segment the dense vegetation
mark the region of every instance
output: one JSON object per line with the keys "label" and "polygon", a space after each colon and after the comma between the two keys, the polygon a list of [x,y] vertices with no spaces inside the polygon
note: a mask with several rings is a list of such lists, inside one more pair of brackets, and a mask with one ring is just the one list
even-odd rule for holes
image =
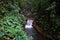
{"label": "dense vegetation", "polygon": [[[56,40],[55,39],[54,37],[53,39],[53,34],[55,38],[56,36],[56,32],[58,32],[56,30],[60,27],[56,26],[56,15],[55,8],[56,4],[55,6],[55,2],[54,0],[51,4],[49,1],[45,0],[46,1],[43,0],[41,4],[39,4],[40,6],[38,8],[37,12],[36,16],[37,14],[36,19],[38,21],[36,21],[38,25],[40,25],[43,29],[43,30],[48,32],[46,33],[51,33],[47,35],[48,39],[46,40],[54,40],[52,39]],[[52,34],[52,35],[51,36],[51,34]]]}
{"label": "dense vegetation", "polygon": [[34,3],[32,1],[33,6],[30,7],[34,9],[33,11],[37,13],[36,14],[35,19],[37,24],[41,27],[42,27],[42,29],[48,33],[47,36],[47,40],[54,40],[58,39],[59,40],[60,38],[59,29],[60,31],[60,24],[59,20],[60,20],[59,14],[57,14],[55,10],[56,6],[56,4],[55,0],[38,0],[40,1],[35,0]]}
{"label": "dense vegetation", "polygon": [[56,4],[55,0],[28,0],[27,3],[27,4],[29,7],[31,11],[31,13],[35,13],[34,12],[36,13],[35,18],[37,24],[41,27],[42,27],[42,29],[48,33],[47,36],[47,40],[54,40],[58,39],[59,40],[60,38],[59,29],[60,31],[60,24],[59,20],[60,20],[59,14],[57,14],[55,10],[56,8]]}
{"label": "dense vegetation", "polygon": [[[25,32],[23,31],[22,26],[25,23],[25,18],[24,18],[24,15],[22,15],[24,13],[22,12],[22,8],[24,10],[24,7],[26,7],[26,6],[29,7],[29,9],[31,13],[36,13],[35,18],[37,24],[39,25],[40,27],[42,27],[44,31],[46,31],[47,33],[50,33],[50,34],[47,34],[47,40],[60,40],[60,34],[59,34],[59,31],[60,31],[60,17],[59,17],[59,14],[56,13],[55,8],[56,8],[56,3],[55,0],[2,0],[0,1],[0,38],[1,38],[1,40],[4,39],[4,37],[8,37],[8,39],[5,40],[12,40],[12,39],[16,39],[16,40],[28,40],[27,36],[26,36]],[[11,39],[11,38],[13,38]],[[25,8],[26,9],[26,8]],[[52,35],[51,35],[52,34]]]}
{"label": "dense vegetation", "polygon": [[18,0],[1,0],[0,3],[0,40],[28,40],[28,38],[25,32],[24,32],[22,27],[25,22],[25,18],[21,11],[20,7],[19,2]]}

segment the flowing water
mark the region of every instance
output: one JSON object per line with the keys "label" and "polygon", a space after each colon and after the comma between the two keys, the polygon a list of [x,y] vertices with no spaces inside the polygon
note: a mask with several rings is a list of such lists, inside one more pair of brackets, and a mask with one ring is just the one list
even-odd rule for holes
{"label": "flowing water", "polygon": [[25,26],[25,29],[28,35],[28,36],[32,37],[32,40],[38,40],[41,39],[37,37],[39,36],[37,32],[33,27],[32,24],[34,20],[32,19],[27,19],[27,22]]}

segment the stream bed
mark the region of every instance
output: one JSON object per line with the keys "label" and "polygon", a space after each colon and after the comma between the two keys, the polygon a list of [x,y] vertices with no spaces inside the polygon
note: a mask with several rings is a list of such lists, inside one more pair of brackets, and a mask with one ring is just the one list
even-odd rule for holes
{"label": "stream bed", "polygon": [[27,22],[25,26],[25,29],[29,37],[32,37],[32,40],[40,40],[40,37],[38,36],[40,36],[37,31],[33,28],[32,24],[34,20],[32,19],[27,19]]}

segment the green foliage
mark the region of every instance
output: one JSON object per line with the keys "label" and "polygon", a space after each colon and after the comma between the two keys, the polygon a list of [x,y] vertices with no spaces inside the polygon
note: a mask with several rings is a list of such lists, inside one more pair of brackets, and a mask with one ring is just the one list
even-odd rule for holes
{"label": "green foliage", "polygon": [[43,10],[49,6],[48,0],[34,0],[31,5],[31,8],[33,11],[37,11],[39,8],[39,6],[41,10]]}
{"label": "green foliage", "polygon": [[54,4],[57,2],[53,2],[46,10],[51,10],[55,9],[56,5]]}
{"label": "green foliage", "polygon": [[[14,38],[14,37],[17,37],[16,40],[19,39],[19,40],[28,40],[27,37],[24,31],[23,31],[22,24],[24,24],[25,21],[24,21],[25,20],[24,17],[20,14],[20,16],[16,14],[19,14],[18,13],[13,15],[11,14],[11,15],[9,14],[4,17],[4,20],[0,20],[0,31],[3,31],[0,33],[1,34],[0,36],[3,36],[3,33],[4,33],[4,35],[8,36],[8,37],[11,37]],[[11,39],[12,40],[11,38],[7,40],[10,40]],[[4,32],[2,33],[2,32]],[[20,17],[21,16],[21,17]],[[23,18],[22,17],[23,17]],[[2,34],[1,33],[2,33]]]}
{"label": "green foliage", "polygon": [[[55,2],[51,3],[50,6],[48,6],[48,8],[47,8],[48,10],[45,10],[46,8],[42,10],[38,10],[37,16],[36,16],[37,17],[36,19],[38,24],[41,24],[43,27],[43,29],[48,31],[51,30],[52,27],[51,27],[51,25],[56,25],[54,24],[56,19],[56,15],[55,16],[56,12],[55,12]],[[52,9],[52,6],[54,6]],[[51,7],[50,6],[51,6]]]}
{"label": "green foliage", "polygon": [[14,40],[12,39],[17,40],[28,40],[28,38],[26,34],[23,30],[22,25],[25,24],[25,19],[24,15],[22,15],[19,3],[20,0],[19,1],[17,0],[1,0],[2,3],[0,3],[0,16],[1,14],[0,21],[0,39],[3,40]]}
{"label": "green foliage", "polygon": [[[36,17],[35,18],[36,19],[36,23],[44,29],[44,31],[47,31],[49,33],[53,34],[53,35],[56,35],[54,36],[55,37],[55,39],[59,39],[57,38],[58,36],[57,35],[59,34],[59,29],[60,27],[59,26],[60,24],[59,24],[60,22],[59,22],[60,18],[58,18],[58,16],[56,15],[55,8],[57,6],[55,4],[57,3],[54,1],[51,3],[48,0],[40,0],[40,3],[36,5],[38,5],[38,7],[37,7],[37,13],[36,13]],[[49,38],[52,40],[54,39],[53,36],[50,35],[50,34],[48,34],[49,35],[49,37],[47,36]],[[57,20],[58,20],[58,21]],[[60,35],[59,36],[60,36]],[[56,37],[57,36],[57,37]],[[49,40],[49,39],[48,39]]]}
{"label": "green foliage", "polygon": [[3,32],[0,32],[0,37],[1,37],[5,34]]}
{"label": "green foliage", "polygon": [[27,1],[29,0],[20,0],[20,4],[22,8],[23,7],[27,5]]}

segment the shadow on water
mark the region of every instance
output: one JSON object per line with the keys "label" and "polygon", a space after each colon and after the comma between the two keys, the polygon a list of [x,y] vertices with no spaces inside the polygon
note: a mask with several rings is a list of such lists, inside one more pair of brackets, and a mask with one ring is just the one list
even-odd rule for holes
{"label": "shadow on water", "polygon": [[25,29],[29,37],[32,37],[32,40],[38,40],[41,39],[37,36],[39,36],[37,32],[33,27],[32,24],[34,20],[32,19],[28,19],[26,25],[25,24]]}

